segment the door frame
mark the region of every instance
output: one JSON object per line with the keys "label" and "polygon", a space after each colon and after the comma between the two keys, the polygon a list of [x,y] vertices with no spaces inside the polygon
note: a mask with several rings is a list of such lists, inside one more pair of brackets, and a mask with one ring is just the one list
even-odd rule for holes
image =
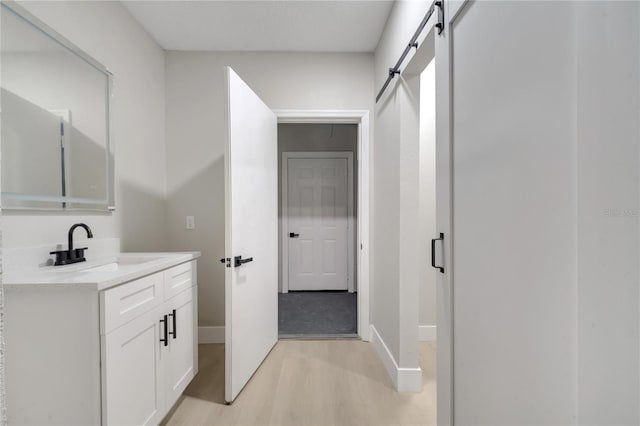
{"label": "door frame", "polygon": [[354,278],[354,227],[354,214],[353,216],[354,204],[353,153],[348,151],[338,152],[331,151],[323,152],[319,151],[307,152],[297,152],[290,151],[282,153],[282,162],[281,166],[282,178],[281,186],[282,190],[282,225],[281,229],[282,255],[281,263],[282,289],[282,293],[287,293],[289,290],[289,276],[288,272],[289,265],[288,226],[289,222],[288,201],[288,159],[347,159],[347,168],[348,176],[347,180],[348,216],[347,249],[347,288],[349,293],[353,293],[356,290]]}
{"label": "door frame", "polygon": [[353,283],[358,290],[357,296],[358,310],[358,334],[363,341],[370,341],[370,257],[372,242],[370,224],[372,169],[373,162],[370,135],[371,130],[370,125],[369,110],[331,110],[277,109],[272,111],[277,115],[278,124],[290,123],[309,124],[358,124],[358,181],[357,218],[357,236],[356,240],[360,247],[357,253],[356,266],[358,270],[357,281]]}

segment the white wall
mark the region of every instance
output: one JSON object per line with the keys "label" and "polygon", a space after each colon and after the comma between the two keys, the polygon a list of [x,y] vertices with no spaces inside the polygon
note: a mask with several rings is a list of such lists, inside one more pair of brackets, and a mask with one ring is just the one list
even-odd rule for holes
{"label": "white wall", "polygon": [[419,309],[420,339],[434,339],[436,322],[436,274],[437,270],[431,267],[431,249],[429,241],[437,236],[436,230],[435,155],[435,60],[432,60],[420,76],[420,171],[419,194],[420,203],[419,228],[420,252],[422,259],[420,271]]}
{"label": "white wall", "polygon": [[118,237],[122,238],[122,249],[126,251],[144,250],[149,251],[165,249],[165,144],[164,52],[118,2],[64,1],[53,2],[25,1],[21,5],[110,69],[114,74],[113,120],[114,124],[116,183],[116,212],[112,214],[65,214],[4,211],[3,220],[3,246],[7,248],[64,242],[70,224],[83,221],[93,228],[95,238]]}
{"label": "white wall", "polygon": [[[278,235],[282,236],[282,152],[351,152],[353,156],[353,207],[354,226],[352,230],[355,242],[357,238],[357,211],[358,189],[358,125],[354,124],[296,124],[278,124],[278,210],[279,222]],[[282,291],[282,238],[278,238],[279,244],[278,248],[279,254],[279,291]],[[354,244],[354,251],[353,255],[354,263],[354,278],[356,283],[358,282],[357,275],[357,244]]]}
{"label": "white wall", "polygon": [[[202,250],[203,257],[198,263],[199,295],[199,326],[224,326],[224,267],[218,262],[224,255],[224,197],[225,89],[224,66],[231,66],[272,109],[350,109],[373,110],[373,58],[371,54],[330,54],[223,52],[168,52],[166,64],[167,123],[167,179],[168,199],[167,222],[169,237],[169,248],[173,250]],[[185,230],[185,215],[195,215],[196,230]]]}
{"label": "white wall", "polygon": [[[386,24],[385,29],[376,49],[374,58],[375,76],[375,92],[377,93],[388,76],[388,69],[394,65],[414,33],[432,3],[419,0],[396,0]],[[410,55],[403,65],[404,68],[410,60]],[[387,89],[388,93],[393,87]]]}
{"label": "white wall", "polygon": [[[415,73],[394,79],[375,109],[374,177],[373,238],[373,291],[372,323],[399,369],[408,369],[413,379],[404,383],[398,378],[398,388],[404,390],[416,390],[421,388],[417,348],[418,343],[420,268],[425,267],[422,246],[429,241],[419,241],[420,205],[419,201],[420,167],[419,117],[420,75]],[[428,2],[410,1],[396,1],[375,53],[375,93],[379,90],[388,76],[388,69],[394,65],[429,7]],[[389,371],[392,377],[396,374],[400,377],[400,372]]]}

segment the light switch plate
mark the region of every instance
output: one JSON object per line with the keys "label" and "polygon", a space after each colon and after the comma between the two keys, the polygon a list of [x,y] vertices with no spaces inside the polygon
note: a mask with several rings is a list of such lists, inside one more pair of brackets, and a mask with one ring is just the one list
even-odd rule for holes
{"label": "light switch plate", "polygon": [[195,217],[193,216],[186,216],[186,229],[195,229]]}

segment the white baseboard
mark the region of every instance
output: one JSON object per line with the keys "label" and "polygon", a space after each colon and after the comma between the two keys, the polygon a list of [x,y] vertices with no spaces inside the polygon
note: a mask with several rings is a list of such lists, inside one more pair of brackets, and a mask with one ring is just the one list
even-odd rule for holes
{"label": "white baseboard", "polygon": [[436,333],[437,326],[433,325],[429,326],[428,325],[426,326],[419,326],[418,335],[419,341],[436,341],[437,339],[437,331]]}
{"label": "white baseboard", "polygon": [[422,373],[421,368],[403,368],[399,367],[395,359],[385,343],[373,325],[371,325],[371,341],[375,348],[392,380],[395,387],[398,392],[422,392]]}
{"label": "white baseboard", "polygon": [[198,344],[225,343],[225,326],[199,326],[198,329]]}

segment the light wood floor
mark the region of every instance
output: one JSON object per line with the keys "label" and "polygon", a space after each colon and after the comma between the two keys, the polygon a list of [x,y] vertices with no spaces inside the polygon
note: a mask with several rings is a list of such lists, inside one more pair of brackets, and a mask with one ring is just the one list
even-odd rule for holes
{"label": "light wood floor", "polygon": [[224,402],[224,344],[200,345],[200,371],[165,421],[166,425],[358,425],[436,425],[435,343],[420,343],[420,356],[423,373],[423,392],[418,394],[402,394],[395,392],[391,381],[371,344],[355,340],[326,340],[322,341],[280,340],[263,364],[233,404],[227,407]]}

